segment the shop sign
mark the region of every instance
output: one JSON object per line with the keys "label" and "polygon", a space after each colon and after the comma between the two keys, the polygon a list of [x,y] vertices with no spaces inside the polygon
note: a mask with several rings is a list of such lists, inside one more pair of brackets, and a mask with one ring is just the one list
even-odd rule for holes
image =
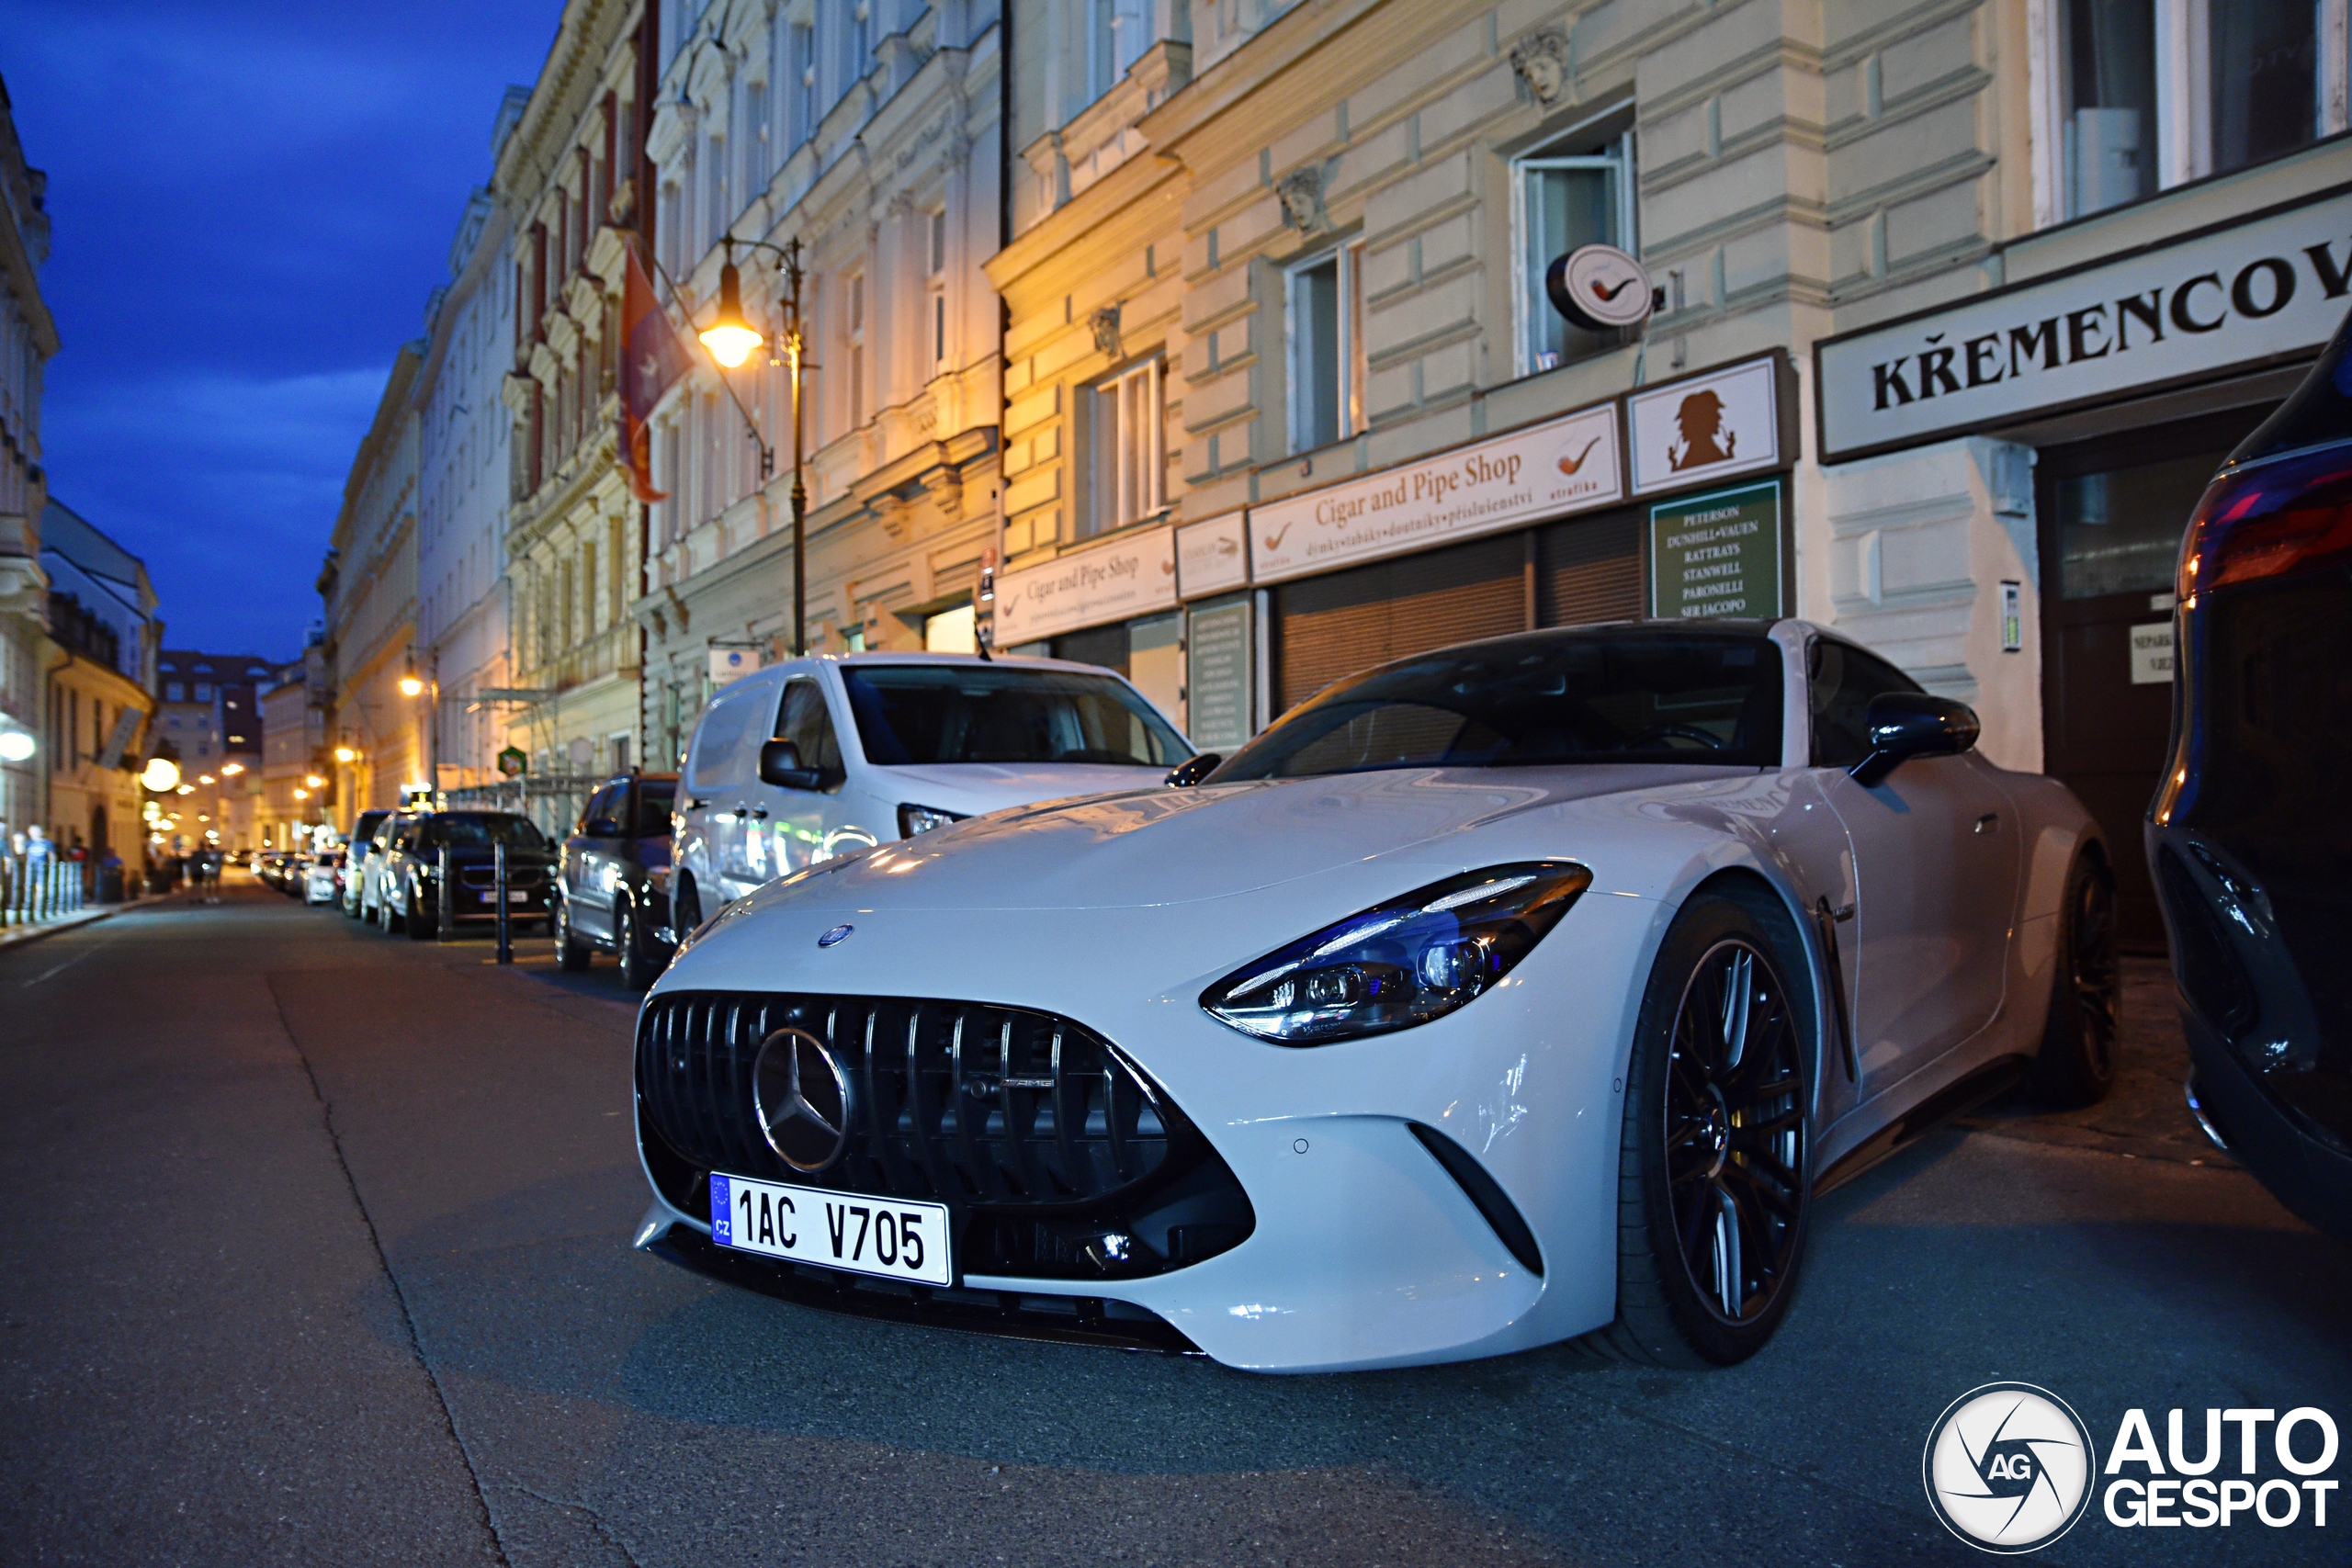
{"label": "shop sign", "polygon": [[1189,600],[1245,586],[1250,581],[1246,520],[1242,512],[1238,511],[1177,528],[1178,581],[1182,597]]}
{"label": "shop sign", "polygon": [[1251,509],[1249,515],[1252,581],[1269,582],[1436,546],[1533,521],[1613,504],[1623,494],[1617,415],[1614,403],[1584,411],[1418,462]]}
{"label": "shop sign", "polygon": [[1682,619],[1719,615],[1773,616],[1781,614],[1781,481],[1776,480],[1686,498],[1652,506],[1649,519],[1650,615],[1656,618]]}
{"label": "shop sign", "polygon": [[740,648],[713,648],[708,650],[708,677],[714,686],[723,686],[754,671],[760,667],[756,650]]}
{"label": "shop sign", "polygon": [[1820,343],[1816,348],[1823,459],[1833,462],[2098,404],[2265,362],[2299,358],[2324,344],[2343,316],[2352,284],[2352,189],[2057,275],[1972,298],[1964,303]]}
{"label": "shop sign", "polygon": [[2132,684],[2169,683],[2174,680],[2174,626],[2170,620],[2132,626],[2129,632]]}
{"label": "shop sign", "polygon": [[1229,755],[1250,739],[1253,684],[1251,611],[1246,600],[1193,612],[1189,617],[1187,689],[1189,734],[1195,747]]}
{"label": "shop sign", "polygon": [[1631,395],[1627,400],[1634,494],[1649,494],[1783,466],[1777,355],[1770,355]]}
{"label": "shop sign", "polygon": [[1177,604],[1175,530],[1163,526],[1143,530],[1105,544],[1059,557],[1045,565],[1000,575],[997,581],[994,643],[1006,649],[1070,630],[1124,620]]}
{"label": "shop sign", "polygon": [[496,769],[503,777],[512,778],[522,775],[527,769],[527,756],[521,749],[510,745],[498,752],[495,759]]}

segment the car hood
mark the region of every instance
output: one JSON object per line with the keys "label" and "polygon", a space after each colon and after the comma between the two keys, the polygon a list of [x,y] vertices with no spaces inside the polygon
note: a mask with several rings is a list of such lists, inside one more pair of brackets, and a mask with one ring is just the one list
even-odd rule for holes
{"label": "car hood", "polygon": [[1757,770],[1658,764],[1531,770],[1408,769],[1184,789],[1152,788],[1004,811],[786,877],[752,896],[742,914],[785,900],[820,908],[1018,911],[1157,907],[1227,897],[1442,840],[1509,817],[1560,803],[1675,785],[1697,785]]}
{"label": "car hood", "polygon": [[873,785],[878,794],[897,790],[899,803],[920,805],[972,816],[1044,801],[1159,787],[1168,771],[1162,768],[1089,763],[947,763],[874,767]]}

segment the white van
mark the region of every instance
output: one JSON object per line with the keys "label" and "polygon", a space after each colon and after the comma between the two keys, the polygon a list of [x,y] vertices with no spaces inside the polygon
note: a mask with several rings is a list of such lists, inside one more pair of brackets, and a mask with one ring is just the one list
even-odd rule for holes
{"label": "white van", "polygon": [[706,708],[693,736],[677,794],[672,874],[673,930],[681,938],[725,903],[775,877],[828,858],[989,811],[1062,797],[1156,785],[1194,752],[1168,719],[1125,679],[1098,666],[1032,658],[871,652],[803,659],[765,668],[726,685]]}

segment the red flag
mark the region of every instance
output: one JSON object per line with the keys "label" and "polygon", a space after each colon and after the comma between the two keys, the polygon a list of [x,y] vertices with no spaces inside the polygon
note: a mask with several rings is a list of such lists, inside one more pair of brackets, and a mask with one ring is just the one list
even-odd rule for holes
{"label": "red flag", "polygon": [[618,455],[636,499],[648,504],[666,499],[668,494],[652,489],[649,423],[650,414],[665,392],[690,368],[692,364],[640,262],[636,243],[628,246],[621,323],[620,399]]}

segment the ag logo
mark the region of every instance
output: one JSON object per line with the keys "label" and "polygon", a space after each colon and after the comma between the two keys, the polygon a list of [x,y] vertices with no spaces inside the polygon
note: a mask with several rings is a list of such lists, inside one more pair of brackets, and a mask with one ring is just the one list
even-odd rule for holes
{"label": "ag logo", "polygon": [[2088,1431],[2069,1406],[2044,1389],[2019,1382],[1998,1382],[1971,1390],[1945,1410],[1930,1430],[1922,1461],[1926,1491],[1938,1518],[1963,1540],[1986,1551],[2006,1554],[2031,1552],[2061,1538],[2088,1508],[2096,1458]]}

